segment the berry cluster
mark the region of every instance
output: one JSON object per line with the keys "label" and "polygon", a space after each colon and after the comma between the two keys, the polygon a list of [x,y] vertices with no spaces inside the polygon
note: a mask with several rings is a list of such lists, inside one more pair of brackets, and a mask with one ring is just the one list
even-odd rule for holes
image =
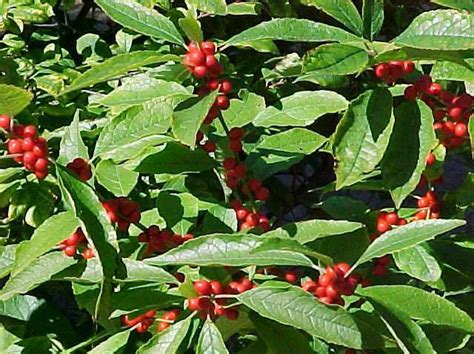
{"label": "berry cluster", "polygon": [[231,308],[226,308],[227,299],[220,298],[216,298],[216,296],[224,294],[237,294],[249,290],[254,286],[247,277],[240,280],[231,282],[225,287],[218,281],[212,281],[200,280],[193,283],[194,290],[198,296],[193,298],[188,299],[188,308],[192,311],[199,311],[202,318],[209,317],[213,319],[219,316],[225,316],[230,320],[236,320],[239,314],[238,310]]}
{"label": "berry cluster", "polygon": [[383,63],[376,65],[374,70],[376,77],[382,80],[388,84],[393,84],[399,79],[405,75],[413,72],[415,67],[413,61],[391,61],[387,63]]}
{"label": "berry cluster", "polygon": [[261,229],[266,233],[270,228],[270,223],[268,218],[264,215],[258,212],[252,212],[244,206],[241,202],[237,200],[233,200],[231,203],[231,207],[235,210],[237,218],[239,222],[239,229],[242,230],[252,229],[257,227]]}
{"label": "berry cluster", "polygon": [[48,148],[46,140],[43,138],[38,136],[37,128],[32,125],[25,126],[21,124],[14,124],[10,117],[6,115],[0,115],[0,128],[11,134],[7,142],[7,149],[9,154],[13,155],[13,159],[17,162],[24,165],[26,169],[34,173],[38,179],[42,180],[48,175]]}
{"label": "berry cluster", "polygon": [[390,213],[381,211],[378,215],[377,220],[376,228],[378,232],[371,237],[372,240],[378,237],[382,234],[390,230],[395,226],[399,226],[406,225],[408,222],[405,218],[400,218],[396,212],[390,212]]}
{"label": "berry cluster", "polygon": [[80,228],[75,232],[68,238],[60,243],[59,248],[63,251],[66,256],[71,257],[76,256],[78,249],[83,251],[80,253],[84,259],[90,259],[94,257],[94,253],[93,249],[87,246],[87,240],[82,230]]}
{"label": "berry cluster", "polygon": [[358,284],[360,283],[364,284],[361,276],[357,273],[352,274],[345,278],[346,273],[350,270],[350,265],[346,263],[339,263],[332,266],[327,266],[324,273],[320,274],[317,283],[313,280],[308,280],[303,283],[302,287],[304,290],[314,294],[322,302],[326,304],[333,304],[344,305],[344,301],[341,297],[342,294],[348,296],[353,294]]}
{"label": "berry cluster", "polygon": [[195,77],[200,79],[208,77],[212,79],[218,78],[223,72],[223,66],[218,61],[215,55],[216,51],[216,45],[210,41],[205,41],[200,44],[195,42],[193,42],[188,45],[188,51],[184,58],[184,64],[192,74]]}
{"label": "berry cluster", "polygon": [[391,256],[387,255],[380,258],[377,258],[375,261],[374,267],[372,272],[373,272],[374,275],[378,277],[385,275],[387,271],[387,267],[390,262],[390,257]]}
{"label": "berry cluster", "polygon": [[436,219],[440,218],[440,209],[441,207],[436,194],[434,191],[428,191],[424,196],[419,198],[417,202],[417,205],[419,209],[415,215],[414,220],[424,220],[428,218],[431,219]]}
{"label": "berry cluster", "polygon": [[135,327],[135,331],[138,333],[143,333],[147,332],[148,328],[153,324],[155,315],[156,315],[156,311],[152,310],[150,310],[143,314],[132,319],[131,318],[130,320],[128,315],[122,315],[121,320],[123,325],[129,327]]}
{"label": "berry cluster", "polygon": [[90,164],[85,160],[81,158],[77,158],[72,161],[73,162],[68,163],[67,168],[73,172],[77,175],[79,179],[85,182],[89,180],[92,176],[92,172]]}
{"label": "berry cluster", "polygon": [[180,245],[189,240],[193,238],[193,235],[189,233],[185,235],[181,235],[175,234],[171,231],[167,230],[160,230],[159,226],[154,225],[143,232],[138,236],[138,241],[147,243],[147,248],[145,251],[144,255],[148,256],[154,253],[163,253],[170,249]]}
{"label": "berry cluster", "polygon": [[442,144],[448,148],[456,148],[468,140],[468,121],[472,113],[472,107],[474,103],[474,97],[466,93],[459,96],[456,96],[450,92],[443,89],[439,83],[434,83],[429,75],[423,75],[417,80],[415,84],[406,88],[404,97],[408,100],[414,100],[419,97],[422,100],[432,109],[435,122],[434,127],[439,135]]}
{"label": "berry cluster", "polygon": [[139,204],[129,199],[124,197],[118,198],[102,202],[102,205],[106,211],[109,219],[112,223],[117,223],[119,231],[127,231],[131,223],[138,223],[141,217]]}
{"label": "berry cluster", "polygon": [[229,149],[235,153],[237,154],[241,152],[242,150],[242,140],[245,135],[245,131],[243,128],[239,128],[235,127],[237,128],[232,128],[229,132]]}
{"label": "berry cluster", "polygon": [[182,312],[178,309],[174,309],[164,313],[161,317],[162,321],[159,321],[157,327],[157,332],[161,332],[168,328],[177,318],[180,314]]}

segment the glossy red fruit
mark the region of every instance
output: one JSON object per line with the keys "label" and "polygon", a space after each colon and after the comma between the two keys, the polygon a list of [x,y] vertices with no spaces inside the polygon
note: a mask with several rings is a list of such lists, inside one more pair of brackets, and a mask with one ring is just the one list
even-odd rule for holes
{"label": "glossy red fruit", "polygon": [[388,222],[385,220],[379,220],[377,223],[377,231],[380,231],[378,232],[383,233],[389,230],[390,230],[390,226]]}
{"label": "glossy red fruit", "polygon": [[94,252],[92,248],[86,248],[82,253],[83,258],[86,259],[90,259],[94,257],[95,256]]}
{"label": "glossy red fruit", "polygon": [[462,117],[463,113],[463,109],[459,107],[456,106],[454,107],[449,108],[448,113],[448,114],[452,119],[456,121],[460,119]]}
{"label": "glossy red fruit", "polygon": [[225,110],[229,108],[230,104],[229,98],[227,96],[221,95],[216,98],[216,104],[220,109]]}
{"label": "glossy red fruit", "polygon": [[20,124],[17,124],[13,126],[13,134],[17,137],[23,138],[24,136],[24,125]]}
{"label": "glossy red fruit", "polygon": [[203,78],[208,74],[208,70],[207,66],[201,65],[203,66],[197,66],[193,69],[193,73],[195,77],[199,78]]}
{"label": "glossy red fruit", "polygon": [[375,67],[375,73],[376,77],[381,78],[385,78],[390,72],[390,67],[388,64],[384,63],[380,64]]}
{"label": "glossy red fruit", "polygon": [[419,199],[418,198],[417,204],[418,208],[426,208],[430,206],[430,202],[428,198],[423,197]]}
{"label": "glossy red fruit", "polygon": [[223,293],[224,291],[224,289],[222,285],[219,281],[211,281],[210,284],[212,290],[212,294],[217,295],[219,295]]}
{"label": "glossy red fruit", "polygon": [[260,187],[255,193],[255,197],[257,200],[264,201],[268,200],[268,199],[270,196],[270,191],[266,188],[264,187]]}
{"label": "glossy red fruit", "polygon": [[247,169],[245,165],[246,164],[240,163],[234,169],[236,177],[241,179],[245,177],[247,172]]}
{"label": "glossy red fruit", "polygon": [[339,276],[345,276],[346,273],[350,270],[351,266],[347,263],[339,263],[334,265],[334,269]]}
{"label": "glossy red fruit", "polygon": [[293,271],[286,271],[283,276],[284,280],[290,283],[294,284],[298,281],[298,277],[299,278],[297,273]]}
{"label": "glossy red fruit", "polygon": [[435,95],[437,96],[441,94],[442,92],[442,86],[438,83],[433,83],[429,86],[428,91],[428,93],[432,94],[430,95]]}
{"label": "glossy red fruit", "polygon": [[213,42],[209,41],[205,41],[201,43],[201,48],[204,54],[208,55],[212,55],[215,54],[216,50],[216,46]]}
{"label": "glossy red fruit", "polygon": [[412,101],[416,100],[418,93],[417,89],[413,86],[409,86],[405,89],[404,94],[404,96],[406,100]]}
{"label": "glossy red fruit", "polygon": [[408,74],[413,72],[415,68],[415,64],[411,61],[404,61],[403,64],[403,69],[405,74]]}
{"label": "glossy red fruit", "polygon": [[9,116],[4,114],[0,114],[0,128],[4,129],[6,131],[10,131],[11,129],[11,125],[12,121],[10,117]]}
{"label": "glossy red fruit", "polygon": [[212,68],[216,66],[219,63],[214,55],[207,55],[205,58],[205,64],[208,68]]}
{"label": "glossy red fruit", "polygon": [[36,127],[32,125],[29,125],[24,128],[23,135],[26,138],[30,137],[32,138],[36,137],[37,133],[37,129]]}
{"label": "glossy red fruit", "polygon": [[219,89],[221,93],[226,94],[226,95],[231,93],[232,89],[232,85],[230,81],[226,79],[220,82],[220,89]]}
{"label": "glossy red fruit", "polygon": [[212,294],[212,288],[210,282],[209,282],[205,280],[200,280],[193,283],[193,286],[196,292],[200,295],[208,295]]}
{"label": "glossy red fruit", "polygon": [[387,272],[387,271],[386,267],[380,264],[377,264],[374,266],[373,273],[376,276],[382,276],[386,274]]}
{"label": "glossy red fruit", "polygon": [[465,123],[462,123],[458,122],[455,127],[455,128],[454,132],[455,136],[459,137],[463,137],[467,136],[468,131],[467,126]]}
{"label": "glossy red fruit", "polygon": [[205,65],[206,59],[206,55],[201,51],[197,50],[193,50],[193,51],[189,53],[186,59],[194,66],[196,67]]}
{"label": "glossy red fruit", "polygon": [[64,248],[64,252],[67,256],[71,257],[75,256],[77,249],[75,246],[66,246],[68,247]]}
{"label": "glossy red fruit", "polygon": [[230,141],[229,142],[229,146],[230,150],[236,153],[238,153],[242,151],[242,143],[238,140],[232,140]]}
{"label": "glossy red fruit", "polygon": [[23,153],[22,142],[20,139],[10,139],[8,142],[7,146],[9,154],[18,154]]}
{"label": "glossy red fruit", "polygon": [[240,140],[244,137],[245,131],[243,128],[232,128],[229,132],[229,138],[233,140]]}
{"label": "glossy red fruit", "polygon": [[435,156],[431,151],[428,155],[427,159],[426,160],[426,164],[429,166],[433,165],[436,161],[436,157]]}
{"label": "glossy red fruit", "polygon": [[35,164],[36,163],[38,159],[32,152],[28,151],[23,156],[23,162],[26,167],[30,169],[33,169]]}
{"label": "glossy red fruit", "polygon": [[48,169],[48,160],[43,158],[38,158],[34,166],[34,170],[40,172],[46,172]]}
{"label": "glossy red fruit", "polygon": [[170,324],[167,322],[159,321],[161,322],[158,322],[157,328],[157,332],[161,332],[165,330],[170,327]]}
{"label": "glossy red fruit", "polygon": [[303,282],[301,287],[306,291],[312,293],[317,289],[317,283],[312,280],[308,280],[304,282]]}
{"label": "glossy red fruit", "polygon": [[398,223],[399,218],[397,213],[395,212],[391,212],[386,215],[386,220],[390,225],[394,225]]}
{"label": "glossy red fruit", "polygon": [[202,149],[208,153],[215,152],[217,148],[217,146],[215,142],[211,140],[207,140],[203,146],[202,144]]}

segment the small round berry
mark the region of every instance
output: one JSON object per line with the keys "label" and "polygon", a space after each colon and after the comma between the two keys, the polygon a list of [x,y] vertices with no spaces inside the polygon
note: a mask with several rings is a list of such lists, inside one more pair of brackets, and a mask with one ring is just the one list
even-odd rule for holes
{"label": "small round berry", "polygon": [[270,192],[267,188],[263,187],[261,187],[255,192],[255,196],[257,200],[264,201],[268,200],[268,199],[270,196]]}
{"label": "small round berry", "polygon": [[284,280],[290,283],[295,284],[298,280],[298,274],[294,271],[286,271],[283,276]]}
{"label": "small round berry", "polygon": [[167,322],[159,321],[157,327],[157,332],[161,332],[165,330],[170,327],[170,324]]}
{"label": "small round berry", "polygon": [[204,53],[200,51],[196,50],[189,53],[187,59],[188,60],[190,61],[192,65],[196,66],[196,67],[205,65],[206,59],[206,57]]}
{"label": "small round berry", "polygon": [[230,94],[232,90],[232,85],[230,81],[226,79],[221,81],[219,91],[224,94]]}
{"label": "small round berry", "polygon": [[467,136],[468,131],[467,127],[465,123],[462,123],[458,122],[455,127],[455,128],[454,132],[455,136],[459,137],[463,137]]}
{"label": "small round berry", "polygon": [[245,134],[245,130],[242,128],[232,128],[229,132],[229,138],[232,140],[241,140],[244,136]]}
{"label": "small round berry", "polygon": [[350,270],[351,266],[347,263],[339,263],[334,265],[334,269],[338,275],[343,276]]}
{"label": "small round berry", "polygon": [[213,55],[206,55],[205,60],[205,65],[209,68],[215,67],[218,63],[218,62],[215,56]]}
{"label": "small round berry", "polygon": [[64,252],[68,257],[72,257],[76,255],[76,250],[77,250],[75,246],[69,246],[65,248],[64,247]]}
{"label": "small round berry", "polygon": [[438,83],[433,83],[429,86],[428,91],[428,93],[432,94],[430,95],[435,95],[437,96],[441,94],[442,92],[442,86]]}
{"label": "small round berry", "polygon": [[388,64],[384,63],[380,64],[375,67],[375,73],[376,77],[381,78],[385,78],[390,72],[390,67]]}
{"label": "small round berry", "polygon": [[25,129],[24,125],[20,124],[18,124],[13,126],[13,134],[17,137],[23,138],[24,136],[24,129]]}
{"label": "small round berry", "polygon": [[11,129],[11,124],[12,120],[11,119],[8,115],[2,114],[0,116],[0,128],[4,129],[6,131],[10,131]]}
{"label": "small round berry", "polygon": [[212,290],[212,294],[217,295],[219,295],[223,293],[224,291],[224,289],[222,285],[219,281],[211,281],[210,284]]}
{"label": "small round berry", "polygon": [[418,198],[417,204],[418,208],[428,208],[430,206],[430,202],[428,198],[424,197],[423,197],[419,199]]}
{"label": "small round berry", "polygon": [[85,259],[89,259],[93,258],[95,254],[94,253],[93,249],[91,248],[86,248],[82,253],[83,258]]}
{"label": "small round berry", "polygon": [[217,146],[215,142],[211,140],[207,140],[203,146],[202,144],[202,149],[208,153],[216,152]]}
{"label": "small round berry", "polygon": [[405,89],[404,94],[404,96],[406,100],[412,101],[416,100],[418,93],[417,89],[413,86],[409,86]]}
{"label": "small round berry", "polygon": [[237,320],[239,316],[239,314],[238,310],[234,309],[226,309],[225,316],[230,320]]}
{"label": "small round berry", "polygon": [[42,172],[46,172],[48,169],[48,160],[43,158],[38,158],[34,166],[35,171]]}
{"label": "small round berry", "polygon": [[7,146],[9,154],[18,154],[23,153],[22,142],[20,139],[10,139],[8,142]]}
{"label": "small round berry", "polygon": [[373,274],[378,277],[385,275],[387,272],[387,270],[385,266],[380,264],[376,264],[373,270]]}
{"label": "small round berry", "polygon": [[196,66],[193,71],[193,74],[198,78],[203,78],[207,75],[208,71],[208,68],[205,66]]}
{"label": "small round berry", "polygon": [[32,125],[29,125],[24,128],[23,136],[26,138],[31,137],[29,138],[33,138],[36,137],[37,133],[37,131],[36,127]]}
{"label": "small round berry", "polygon": [[381,233],[383,233],[389,230],[390,230],[390,226],[388,222],[385,220],[379,220],[377,223],[377,230]]}
{"label": "small round berry", "polygon": [[399,218],[397,213],[395,212],[390,212],[392,213],[388,213],[386,217],[386,220],[390,225],[394,225],[398,223]]}
{"label": "small round berry", "polygon": [[242,151],[242,143],[238,140],[230,140],[229,142],[229,146],[230,150],[236,153],[238,153]]}
{"label": "small round berry", "polygon": [[317,283],[312,280],[308,280],[304,282],[303,281],[302,288],[306,291],[312,293],[317,289]]}
{"label": "small round berry", "polygon": [[216,104],[220,109],[225,110],[229,108],[230,104],[229,98],[227,96],[221,95],[223,96],[218,96],[216,99]]}
{"label": "small round berry", "polygon": [[403,61],[403,69],[406,75],[407,74],[412,73],[414,71],[415,67],[414,63],[411,61]]}
{"label": "small round berry", "polygon": [[212,55],[215,54],[216,50],[216,46],[213,42],[209,41],[205,41],[201,44],[201,48],[204,54],[208,55]]}
{"label": "small round berry", "polygon": [[23,155],[23,162],[26,167],[30,169],[28,166],[32,166],[32,170],[34,166],[38,159],[30,150]]}
{"label": "small round berry", "polygon": [[463,109],[459,107],[456,106],[454,107],[449,108],[448,113],[448,114],[452,119],[456,121],[460,119],[462,117],[463,113]]}
{"label": "small round berry", "polygon": [[210,283],[208,281],[204,280],[200,280],[193,283],[193,286],[196,292],[200,295],[211,295],[212,293],[212,287]]}
{"label": "small round berry", "polygon": [[236,159],[231,157],[230,158],[226,158],[223,162],[223,165],[226,170],[230,170],[236,167],[238,163]]}
{"label": "small round berry", "polygon": [[428,155],[427,159],[426,160],[426,164],[429,166],[433,165],[436,161],[436,157],[431,151]]}

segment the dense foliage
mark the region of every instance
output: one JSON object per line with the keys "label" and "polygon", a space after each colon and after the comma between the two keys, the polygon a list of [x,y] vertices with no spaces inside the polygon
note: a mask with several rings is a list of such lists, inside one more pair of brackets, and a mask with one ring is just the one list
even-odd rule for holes
{"label": "dense foliage", "polygon": [[474,349],[474,230],[469,223],[474,203],[473,138],[474,134],[474,3],[470,0],[403,1],[399,0],[263,0],[226,2],[222,0],[100,0],[94,1],[10,0],[0,1],[0,125],[3,155],[0,161],[0,275],[0,353],[286,353],[471,353]]}

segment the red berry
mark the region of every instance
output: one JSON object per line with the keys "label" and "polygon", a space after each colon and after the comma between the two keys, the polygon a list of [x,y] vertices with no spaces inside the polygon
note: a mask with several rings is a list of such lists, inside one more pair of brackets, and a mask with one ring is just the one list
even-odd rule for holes
{"label": "red berry", "polygon": [[442,109],[436,109],[433,113],[434,119],[437,121],[439,121],[443,119],[446,115],[446,111]]}
{"label": "red berry", "polygon": [[412,101],[414,101],[417,97],[418,93],[417,89],[413,86],[409,86],[405,89],[404,94],[405,99]]}
{"label": "red berry", "polygon": [[378,277],[381,276],[385,275],[387,271],[386,267],[380,264],[376,264],[373,270],[373,274]]}
{"label": "red berry", "polygon": [[169,327],[170,327],[170,324],[167,322],[159,321],[157,327],[157,332],[161,332],[165,330]]}
{"label": "red berry", "polygon": [[238,140],[230,140],[229,142],[229,146],[230,150],[236,153],[243,151],[242,150],[242,143]]}
{"label": "red berry", "polygon": [[202,144],[202,149],[208,153],[215,152],[217,148],[217,146],[215,142],[211,140],[207,140],[203,146]]}
{"label": "red berry", "polygon": [[206,85],[209,90],[214,91],[212,90],[217,90],[219,87],[219,81],[216,79],[212,79],[208,81],[207,85]]}
{"label": "red berry", "polygon": [[239,316],[239,314],[238,310],[234,309],[226,309],[225,316],[230,320],[237,320]]}
{"label": "red berry", "polygon": [[201,44],[201,48],[204,54],[209,55],[211,55],[215,54],[216,48],[215,44],[213,42],[209,41],[206,41]]}
{"label": "red berry", "polygon": [[351,266],[347,263],[339,263],[334,265],[334,269],[338,275],[343,276],[350,270]]}
{"label": "red berry", "polygon": [[442,86],[438,83],[433,83],[429,86],[428,91],[428,93],[432,94],[430,95],[435,95],[437,96],[441,94],[442,90]]}
{"label": "red berry", "polygon": [[192,65],[196,67],[205,65],[206,59],[206,55],[202,52],[198,50],[196,50],[189,53],[187,58],[190,62]]}
{"label": "red berry", "polygon": [[245,221],[246,223],[252,227],[255,227],[258,223],[258,217],[257,215],[253,213],[249,213],[246,218]]}
{"label": "red berry", "polygon": [[414,63],[411,61],[404,61],[403,63],[403,67],[405,74],[408,74],[414,71],[415,67]]}
{"label": "red berry", "polygon": [[22,143],[22,147],[23,151],[32,151],[35,146],[35,142],[33,138],[32,137],[28,137],[24,139],[23,139]]}
{"label": "red berry", "polygon": [[24,136],[24,126],[22,124],[18,124],[13,126],[13,134],[17,137],[23,138]]}
{"label": "red berry", "polygon": [[190,42],[188,46],[188,52],[198,51],[202,50],[201,49],[198,43],[196,42]]}
{"label": "red berry", "polygon": [[246,175],[247,169],[245,165],[246,164],[240,163],[242,164],[237,165],[234,170],[235,172],[236,177],[241,179],[245,177]]}
{"label": "red berry", "polygon": [[237,160],[234,158],[227,158],[223,161],[223,165],[226,170],[230,170],[236,167],[237,165]]}
{"label": "red berry", "polygon": [[208,72],[208,68],[205,66],[196,66],[193,71],[193,74],[198,78],[202,78],[206,76]]}
{"label": "red berry", "polygon": [[252,179],[251,179],[248,184],[251,191],[255,192],[261,188],[262,184],[262,182],[258,179],[254,179],[256,178]]}
{"label": "red berry", "polygon": [[426,160],[426,164],[429,166],[433,165],[436,161],[436,157],[435,156],[431,151],[428,155],[427,159]]}
{"label": "red berry", "polygon": [[37,158],[32,152],[28,151],[23,156],[23,162],[26,168],[27,167],[29,169],[33,169],[35,164],[36,163],[38,159]]}
{"label": "red berry", "polygon": [[386,217],[386,221],[391,225],[394,225],[398,223],[399,218],[396,212],[390,212],[392,213],[388,213]]}
{"label": "red berry", "polygon": [[380,78],[384,78],[388,75],[390,71],[390,67],[388,64],[384,63],[380,64],[375,67],[375,73],[376,77]]}
{"label": "red berry", "polygon": [[18,154],[23,153],[22,145],[22,141],[19,139],[10,139],[8,142],[8,152],[11,154]]}
{"label": "red berry", "polygon": [[224,69],[223,65],[217,62],[215,65],[208,67],[209,71],[209,76],[210,74],[211,78],[216,78],[220,76],[223,73]]}
{"label": "red berry", "polygon": [[69,246],[64,249],[64,253],[68,256],[71,257],[75,256],[76,252],[76,250],[77,250],[75,246]]}
{"label": "red berry", "polygon": [[212,294],[217,295],[219,295],[223,293],[224,291],[223,287],[221,283],[217,281],[211,281],[210,284],[212,290]]}
{"label": "red berry", "polygon": [[232,85],[230,81],[228,80],[222,80],[220,84],[220,89],[219,89],[221,93],[226,94],[226,95],[231,93],[232,89]]}
{"label": "red berry", "polygon": [[377,230],[381,233],[383,233],[389,230],[390,230],[390,226],[388,222],[385,220],[379,220],[377,223]]}
{"label": "red berry", "polygon": [[247,216],[249,212],[244,208],[243,208],[236,211],[236,215],[237,219],[241,221],[244,220]]}
{"label": "red berry", "polygon": [[29,125],[24,128],[23,136],[26,138],[29,137],[33,138],[36,137],[37,133],[37,131],[36,127],[32,125]]}
{"label": "red berry", "polygon": [[303,281],[302,288],[306,291],[312,293],[317,289],[317,283],[312,280],[308,280],[304,282]]}
{"label": "red berry", "polygon": [[292,271],[286,271],[284,274],[284,280],[290,283],[295,284],[298,280],[298,276],[296,272]]}
{"label": "red berry", "polygon": [[48,168],[48,160],[43,158],[38,158],[34,166],[34,170],[40,172],[46,172]]}
{"label": "red berry", "polygon": [[255,192],[255,196],[257,200],[264,201],[268,200],[269,196],[270,196],[270,192],[267,188],[263,187],[261,187]]}
{"label": "red berry", "polygon": [[230,104],[229,98],[227,96],[221,95],[216,98],[216,104],[220,109],[225,110],[229,108]]}
{"label": "red berry", "polygon": [[205,60],[205,65],[209,68],[215,67],[218,63],[218,62],[215,56],[213,55],[206,55]]}
{"label": "red berry", "polygon": [[11,129],[11,118],[8,116],[4,114],[1,114],[0,117],[0,128],[4,129],[6,131],[10,131]]}
{"label": "red berry", "polygon": [[245,131],[243,128],[232,128],[229,132],[229,138],[232,140],[240,140],[244,137]]}
{"label": "red berry", "polygon": [[204,280],[200,280],[195,282],[194,282],[193,286],[196,292],[200,295],[209,295],[212,293],[212,289],[211,285],[208,281]]}
{"label": "red berry", "polygon": [[467,134],[468,130],[466,124],[460,122],[456,123],[456,124],[454,132],[455,136],[459,137],[463,137],[467,136]]}
{"label": "red berry", "polygon": [[448,113],[448,114],[452,119],[456,121],[460,119],[462,117],[463,113],[463,109],[459,107],[456,106],[454,107],[449,108]]}
{"label": "red berry", "polygon": [[86,259],[90,259],[94,257],[94,253],[93,249],[89,248],[86,248],[82,253],[83,258]]}
{"label": "red berry", "polygon": [[251,229],[255,227],[255,225],[252,225],[246,222],[245,222],[240,225],[240,230],[242,231]]}
{"label": "red berry", "polygon": [[428,198],[423,197],[419,199],[418,198],[417,204],[418,208],[425,208],[429,207],[430,203],[430,200],[429,202]]}

